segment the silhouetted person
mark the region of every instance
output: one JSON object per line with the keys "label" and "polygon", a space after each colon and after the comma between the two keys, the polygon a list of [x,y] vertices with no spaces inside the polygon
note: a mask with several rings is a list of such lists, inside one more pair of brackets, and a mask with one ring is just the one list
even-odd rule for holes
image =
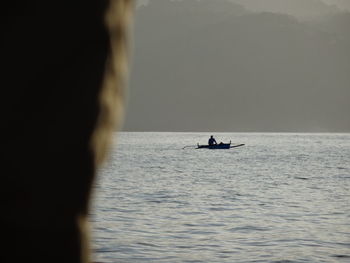
{"label": "silhouetted person", "polygon": [[66,0],[54,1],[40,0],[26,1],[22,0],[16,1],[5,0],[2,4],[0,53],[1,73],[1,121],[3,133],[1,147],[2,154],[0,199],[1,203],[1,244],[0,262],[29,262],[62,263],[73,262],[80,263],[89,261],[89,230],[86,226],[92,185],[97,168],[104,158],[112,132],[115,128],[117,117],[121,112],[126,57],[127,21],[131,7],[131,0]]}
{"label": "silhouetted person", "polygon": [[208,141],[208,145],[212,145],[217,144],[217,143],[214,137],[213,136],[212,134]]}

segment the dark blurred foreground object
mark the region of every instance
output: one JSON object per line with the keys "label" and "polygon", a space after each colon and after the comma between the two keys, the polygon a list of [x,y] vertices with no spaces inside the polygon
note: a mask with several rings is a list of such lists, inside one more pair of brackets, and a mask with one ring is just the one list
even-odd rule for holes
{"label": "dark blurred foreground object", "polygon": [[91,188],[97,167],[104,158],[118,115],[122,115],[123,88],[126,74],[128,20],[131,14],[132,0],[110,0],[11,1],[7,0],[1,6],[1,72],[1,127],[3,134],[1,148],[3,158],[1,168],[1,213],[0,220],[2,245],[0,255],[0,263],[11,262],[90,262],[90,257],[87,218]]}

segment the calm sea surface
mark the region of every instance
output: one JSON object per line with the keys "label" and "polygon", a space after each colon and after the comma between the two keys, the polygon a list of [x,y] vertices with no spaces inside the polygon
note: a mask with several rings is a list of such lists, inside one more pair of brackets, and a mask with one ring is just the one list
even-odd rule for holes
{"label": "calm sea surface", "polygon": [[350,262],[350,134],[273,134],[251,133],[218,133],[214,135],[218,141],[247,144],[242,147],[225,150],[182,148],[187,145],[206,144],[210,134],[206,133],[121,133],[116,136],[117,144],[105,166],[101,168],[95,186],[93,208],[91,214],[94,260],[98,262],[276,262]]}

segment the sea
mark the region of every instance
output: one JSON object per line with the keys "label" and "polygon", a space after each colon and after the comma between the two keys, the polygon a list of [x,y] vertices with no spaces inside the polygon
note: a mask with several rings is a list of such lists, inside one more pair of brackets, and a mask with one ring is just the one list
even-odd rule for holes
{"label": "sea", "polygon": [[[350,262],[350,134],[270,133],[185,133],[121,132],[114,135],[114,143],[106,163],[100,168],[94,185],[93,198],[90,220],[92,229],[91,238],[94,262],[162,262],[166,263],[177,262],[258,262],[289,263],[310,262],[315,263]],[[245,145],[241,147],[223,150],[196,149],[197,143],[206,144],[211,134],[219,141]]]}

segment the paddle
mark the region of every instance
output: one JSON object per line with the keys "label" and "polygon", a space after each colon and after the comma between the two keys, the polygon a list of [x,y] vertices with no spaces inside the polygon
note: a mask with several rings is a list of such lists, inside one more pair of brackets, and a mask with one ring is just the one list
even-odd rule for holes
{"label": "paddle", "polygon": [[229,148],[241,147],[239,146],[244,146],[246,144],[240,144],[238,145],[234,145]]}
{"label": "paddle", "polygon": [[193,145],[187,145],[189,146],[185,146],[181,149],[184,149],[190,147],[197,147]]}

